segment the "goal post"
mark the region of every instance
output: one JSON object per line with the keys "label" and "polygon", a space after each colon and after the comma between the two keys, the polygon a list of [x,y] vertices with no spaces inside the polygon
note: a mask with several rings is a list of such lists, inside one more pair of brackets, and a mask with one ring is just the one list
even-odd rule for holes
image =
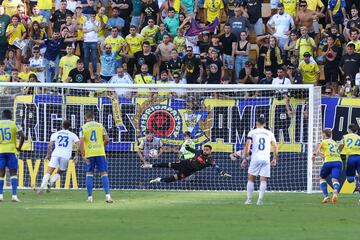
{"label": "goal post", "polygon": [[[229,155],[243,149],[246,139],[247,132],[255,126],[256,117],[263,116],[267,121],[267,125],[274,133],[279,145],[279,165],[272,169],[272,176],[269,183],[269,190],[278,191],[298,191],[311,193],[319,190],[318,176],[321,163],[320,160],[312,161],[312,155],[315,145],[320,139],[322,126],[321,105],[321,89],[312,85],[195,85],[169,84],[141,84],[137,85],[109,84],[36,83],[0,83],[1,103],[0,110],[7,109],[13,110],[15,122],[22,126],[26,137],[23,150],[19,155],[19,186],[24,187],[34,187],[39,185],[48,163],[44,159],[51,134],[61,129],[61,123],[65,118],[71,121],[71,131],[77,134],[84,123],[84,113],[89,110],[94,111],[96,120],[102,123],[109,134],[110,142],[106,149],[111,189],[153,189],[176,190],[216,190],[239,191],[246,189],[247,169],[240,169],[240,158],[231,161]],[[139,145],[144,138],[146,130],[151,130],[156,138],[161,138],[164,153],[157,159],[146,155],[146,161],[153,163],[158,162],[172,162],[178,160],[180,146],[184,143],[184,132],[189,131],[197,149],[201,149],[206,144],[213,146],[213,159],[233,177],[229,179],[220,178],[211,168],[198,172],[194,176],[176,183],[151,185],[147,182],[154,177],[165,177],[173,174],[172,170],[142,169],[138,154]],[[85,180],[84,167],[82,163],[76,165],[70,160],[68,171],[57,184],[57,188],[85,188]],[[95,187],[101,187],[100,178],[95,178]]]}

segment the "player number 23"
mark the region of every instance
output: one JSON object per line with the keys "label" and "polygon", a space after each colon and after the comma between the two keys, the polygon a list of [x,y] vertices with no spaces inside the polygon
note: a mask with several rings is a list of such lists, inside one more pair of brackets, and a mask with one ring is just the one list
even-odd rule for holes
{"label": "player number 23", "polygon": [[69,137],[61,135],[60,134],[57,138],[59,141],[59,146],[62,147],[67,147],[69,143],[68,138],[69,140]]}

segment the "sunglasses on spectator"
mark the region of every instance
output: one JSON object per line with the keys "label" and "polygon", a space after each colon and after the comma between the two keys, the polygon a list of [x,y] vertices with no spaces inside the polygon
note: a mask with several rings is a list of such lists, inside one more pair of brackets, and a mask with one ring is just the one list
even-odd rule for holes
{"label": "sunglasses on spectator", "polygon": [[185,51],[187,52],[191,52],[193,51],[189,49],[187,50]]}
{"label": "sunglasses on spectator", "polygon": [[299,5],[299,7],[306,7],[308,5]]}
{"label": "sunglasses on spectator", "polygon": [[33,51],[34,54],[39,53],[39,51]]}

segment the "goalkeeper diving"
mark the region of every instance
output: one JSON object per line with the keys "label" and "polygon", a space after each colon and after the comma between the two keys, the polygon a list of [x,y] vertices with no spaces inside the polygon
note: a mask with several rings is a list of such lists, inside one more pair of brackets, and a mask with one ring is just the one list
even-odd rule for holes
{"label": "goalkeeper diving", "polygon": [[175,162],[161,163],[149,164],[145,164],[141,167],[146,168],[169,168],[177,171],[177,173],[171,176],[163,178],[158,177],[150,181],[151,184],[155,183],[164,182],[168,183],[184,179],[188,177],[196,172],[208,167],[212,165],[212,169],[217,171],[220,176],[225,177],[231,177],[231,175],[220,168],[212,158],[211,153],[212,153],[212,149],[211,145],[204,145],[203,150],[196,150],[187,145],[185,147],[186,150],[195,154],[194,157],[184,160]]}

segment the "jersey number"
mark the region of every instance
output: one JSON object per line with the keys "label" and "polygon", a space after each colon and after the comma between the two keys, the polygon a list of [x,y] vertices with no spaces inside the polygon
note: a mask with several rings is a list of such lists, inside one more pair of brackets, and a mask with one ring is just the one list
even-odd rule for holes
{"label": "jersey number", "polygon": [[96,131],[94,130],[91,132],[90,141],[94,142],[98,142],[97,141]]}
{"label": "jersey number", "polygon": [[56,138],[60,141],[59,142],[58,146],[63,147],[67,147],[69,143],[69,137],[60,135]]}
{"label": "jersey number", "polygon": [[1,135],[2,139],[2,141],[6,140],[10,140],[12,139],[11,135],[10,128],[0,128]]}
{"label": "jersey number", "polygon": [[[345,141],[347,141],[347,147],[350,148],[353,142],[353,139],[349,138]],[[355,142],[355,146],[359,147],[360,145],[360,139],[359,139]]]}
{"label": "jersey number", "polygon": [[339,148],[336,149],[336,150],[333,148],[337,147],[333,144],[328,144],[330,154],[331,153],[335,153],[335,152],[339,153]]}
{"label": "jersey number", "polygon": [[258,149],[261,151],[265,149],[265,138],[260,138],[259,140],[259,144]]}

